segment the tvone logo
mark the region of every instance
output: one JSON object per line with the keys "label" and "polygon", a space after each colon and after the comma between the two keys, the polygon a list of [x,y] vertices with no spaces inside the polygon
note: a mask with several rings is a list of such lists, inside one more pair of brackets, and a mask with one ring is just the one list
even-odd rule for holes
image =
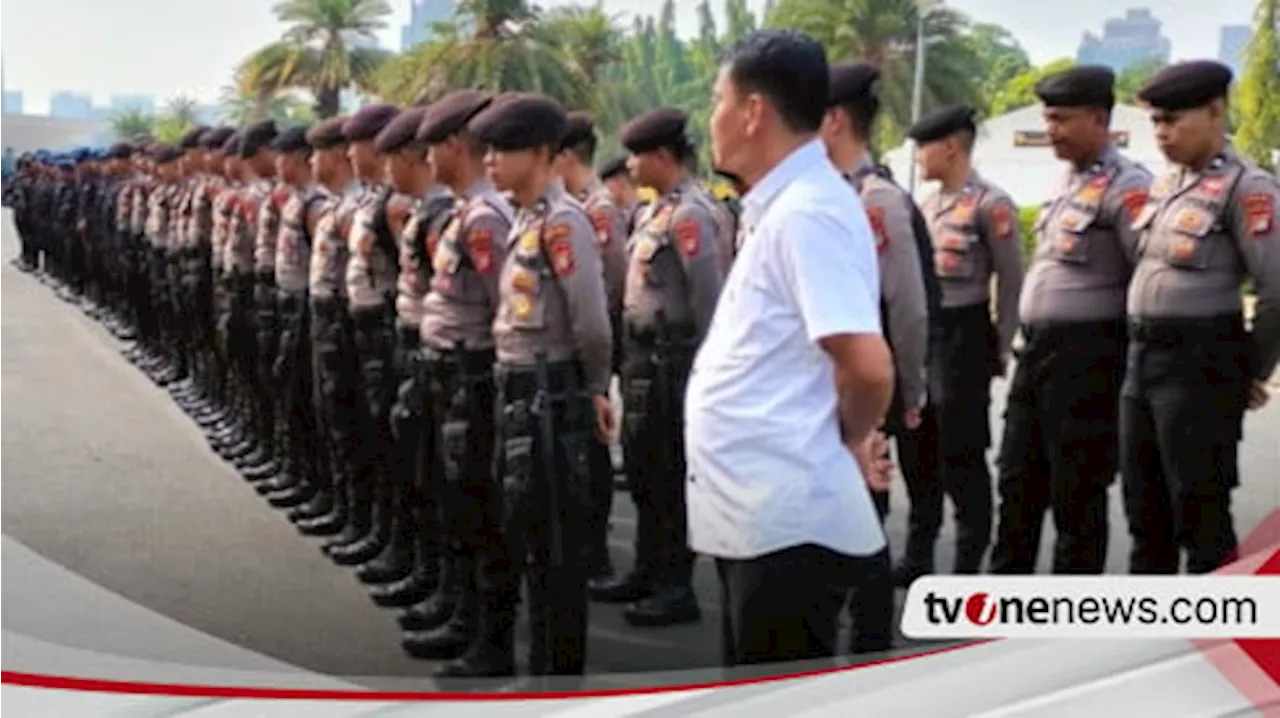
{"label": "tvone logo", "polygon": [[965,613],[970,622],[979,626],[987,626],[995,620],[997,613],[997,601],[984,591],[970,595],[965,602]]}

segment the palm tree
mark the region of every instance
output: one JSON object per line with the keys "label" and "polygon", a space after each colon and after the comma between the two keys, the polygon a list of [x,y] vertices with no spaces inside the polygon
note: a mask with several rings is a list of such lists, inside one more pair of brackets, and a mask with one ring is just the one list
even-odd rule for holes
{"label": "palm tree", "polygon": [[177,95],[167,102],[162,113],[164,117],[171,119],[181,126],[191,127],[198,124],[198,103],[193,98],[183,95]]}
{"label": "palm tree", "polygon": [[592,112],[601,131],[608,135],[628,119],[646,108],[645,101],[640,89],[628,83],[620,63],[624,58],[624,37],[618,16],[608,14],[604,9],[602,0],[590,7],[573,6],[556,9],[547,15],[543,31],[548,39],[561,48],[565,62],[579,73],[592,90],[588,109]]}
{"label": "palm tree", "polygon": [[[881,69],[880,95],[887,119],[899,129],[910,124],[918,13],[916,0],[779,0],[768,18],[771,26],[796,28],[822,42],[832,60],[859,59],[873,63]],[[969,24],[967,18],[957,11],[944,7],[929,13],[924,22],[927,59],[922,105],[925,112],[951,103],[966,102],[982,107],[980,86],[983,76],[981,64],[970,46],[963,42],[963,34]]]}
{"label": "palm tree", "polygon": [[432,100],[453,89],[474,88],[497,92],[516,90],[541,92],[556,98],[569,107],[586,108],[592,105],[591,87],[580,69],[564,61],[564,51],[554,33],[545,23],[541,11],[524,0],[460,0],[453,21],[438,23],[434,28],[434,38],[387,63],[378,75],[376,95],[387,101],[409,104]]}
{"label": "palm tree", "polygon": [[288,26],[281,39],[258,50],[242,62],[238,70],[238,86],[245,94],[267,97],[286,90],[307,90],[314,96],[316,115],[329,118],[339,112],[341,91],[353,87],[369,91],[374,73],[392,54],[373,45],[376,32],[384,28],[391,9],[387,0],[282,0],[272,8],[280,21]]}
{"label": "palm tree", "polygon": [[132,108],[123,111],[111,118],[110,123],[113,135],[119,140],[134,140],[151,138],[155,128],[156,120],[154,116],[136,108]]}
{"label": "palm tree", "polygon": [[237,126],[243,126],[260,120],[271,119],[283,124],[309,124],[315,121],[316,114],[311,103],[291,93],[278,93],[267,96],[243,93],[236,85],[222,87],[219,102],[219,116],[222,121]]}

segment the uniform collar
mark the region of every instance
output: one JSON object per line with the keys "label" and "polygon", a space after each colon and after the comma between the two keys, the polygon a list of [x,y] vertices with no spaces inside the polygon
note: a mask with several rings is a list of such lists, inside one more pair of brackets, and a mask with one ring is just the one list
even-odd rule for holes
{"label": "uniform collar", "polygon": [[742,215],[745,225],[750,226],[758,222],[770,204],[785,187],[798,176],[816,163],[827,160],[825,148],[820,140],[816,138],[797,148],[775,166],[742,197]]}
{"label": "uniform collar", "polygon": [[602,182],[593,175],[584,187],[581,193],[578,194],[578,199],[584,201],[599,192],[603,187]]}
{"label": "uniform collar", "polygon": [[470,200],[490,192],[494,190],[492,183],[485,177],[480,177],[465,191],[460,199],[466,200]]}

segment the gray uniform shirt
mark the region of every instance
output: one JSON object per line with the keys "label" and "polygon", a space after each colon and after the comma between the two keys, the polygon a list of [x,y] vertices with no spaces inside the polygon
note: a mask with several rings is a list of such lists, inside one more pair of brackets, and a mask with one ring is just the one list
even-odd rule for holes
{"label": "gray uniform shirt", "polygon": [[431,212],[432,208],[439,208],[443,200],[451,197],[449,190],[441,185],[433,185],[424,196],[416,201],[409,217],[397,240],[399,252],[399,275],[397,279],[396,314],[401,325],[420,328],[423,317],[423,303],[429,290],[431,274],[431,252],[438,243],[443,224],[449,217],[449,211]]}
{"label": "gray uniform shirt", "polygon": [[303,190],[292,188],[281,212],[280,224],[274,256],[274,270],[277,289],[290,294],[304,294],[308,290],[311,249],[308,234],[308,215],[326,198],[320,188],[310,187]]}
{"label": "gray uniform shirt", "polygon": [[171,221],[174,208],[175,194],[175,186],[170,184],[162,184],[153,190],[148,198],[147,210],[145,224],[145,235],[150,246],[156,249],[167,250],[172,240],[171,233]]}
{"label": "gray uniform shirt", "polygon": [[269,200],[270,186],[269,181],[258,179],[239,190],[236,205],[236,210],[232,213],[229,227],[224,260],[224,269],[231,272],[252,273],[255,269],[255,254],[259,225],[259,220],[263,205]]}
{"label": "gray uniform shirt", "polygon": [[861,162],[844,173],[858,191],[875,237],[881,281],[881,292],[903,405],[907,409],[919,408],[925,403],[927,382],[926,368],[929,328],[928,302],[911,208],[912,199],[902,188],[877,174],[869,156],[865,156]]}
{"label": "gray uniform shirt", "polygon": [[276,252],[280,227],[282,209],[290,194],[289,188],[278,182],[270,182],[268,194],[262,201],[259,211],[255,238],[254,259],[254,269],[257,274],[274,276],[276,261]]}
{"label": "gray uniform shirt", "polygon": [[507,249],[505,241],[511,232],[514,211],[509,202],[486,179],[478,181],[455,201],[455,206],[431,255],[433,271],[430,289],[423,301],[423,314],[420,326],[420,339],[425,346],[440,350],[455,349],[460,341],[469,349],[487,349],[494,345],[493,322],[499,303],[499,275]]}
{"label": "gray uniform shirt", "polygon": [[348,258],[348,245],[346,239],[355,212],[365,193],[365,186],[354,180],[342,193],[330,196],[316,227],[310,259],[309,294],[314,299],[345,298],[345,275]]}
{"label": "gray uniform shirt", "polygon": [[942,307],[950,309],[990,303],[991,285],[993,273],[997,282],[996,317],[1000,356],[1007,356],[1018,325],[1018,304],[1023,278],[1020,232],[1017,208],[1007,194],[971,171],[963,186],[956,192],[940,192],[925,200],[921,208],[928,223],[935,253],[935,266],[942,292]]}
{"label": "gray uniform shirt", "polygon": [[656,313],[661,309],[669,326],[682,325],[692,331],[698,342],[704,337],[711,320],[723,281],[722,275],[720,226],[715,218],[713,202],[691,179],[685,178],[673,191],[662,197],[646,212],[630,242],[631,251],[623,302],[623,316],[628,326],[644,331],[655,331]]}
{"label": "gray uniform shirt", "polygon": [[587,390],[594,395],[608,395],[611,374],[612,338],[598,239],[583,205],[554,184],[533,207],[520,209],[507,239],[506,254],[500,277],[500,302],[493,328],[498,361],[506,364],[532,366],[538,353],[543,351],[550,362],[577,360],[582,364]]}
{"label": "gray uniform shirt", "polygon": [[620,318],[623,299],[624,284],[628,262],[626,249],[628,229],[627,215],[617,207],[606,187],[596,179],[583,194],[582,203],[590,216],[595,231],[602,258],[605,286],[609,296],[610,316],[615,319]]}
{"label": "gray uniform shirt", "polygon": [[1152,176],[1145,168],[1129,160],[1113,148],[1108,148],[1096,163],[1083,170],[1070,169],[1057,195],[1044,204],[1035,225],[1036,253],[1025,279],[1019,306],[1020,320],[1025,324],[1121,319],[1125,314],[1125,297],[1136,254],[1138,236],[1131,224],[1145,204]]}
{"label": "gray uniform shirt", "polygon": [[376,231],[377,212],[391,212],[391,200],[384,204],[379,202],[379,191],[372,188],[353,216],[352,226],[348,236],[348,250],[349,258],[346,269],[347,294],[352,308],[371,308],[388,304],[394,299],[397,276],[397,256],[392,256],[377,242]]}
{"label": "gray uniform shirt", "polygon": [[1140,234],[1137,263],[1128,294],[1128,314],[1140,318],[1206,317],[1242,312],[1241,284],[1245,276],[1252,277],[1257,297],[1251,339],[1255,378],[1268,379],[1280,358],[1280,223],[1277,219],[1277,207],[1280,203],[1280,181],[1238,155],[1229,146],[1200,174],[1183,167],[1172,167],[1153,183],[1148,202],[1133,225]]}

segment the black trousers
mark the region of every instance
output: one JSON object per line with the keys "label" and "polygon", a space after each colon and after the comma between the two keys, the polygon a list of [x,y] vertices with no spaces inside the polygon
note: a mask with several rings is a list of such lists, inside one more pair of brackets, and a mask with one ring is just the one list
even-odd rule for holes
{"label": "black trousers", "polygon": [[[722,654],[725,667],[833,658],[838,654],[839,616],[853,590],[860,592],[872,582],[890,585],[888,552],[882,551],[867,557],[848,556],[815,544],[805,544],[747,560],[717,559],[716,564],[722,596]],[[887,618],[884,605],[867,603],[859,612],[859,620],[866,625],[892,623],[892,591],[890,587]]]}
{"label": "black trousers", "polygon": [[330,469],[333,484],[341,490],[366,491],[370,489],[366,464],[368,455],[361,443],[362,435],[358,367],[353,345],[351,320],[345,299],[312,297],[310,302],[311,355],[315,410],[321,442],[328,449],[323,461]]}
{"label": "black trousers", "polygon": [[1107,490],[1117,472],[1119,390],[1123,377],[1127,330],[1123,321],[1069,323],[1024,327],[1025,346],[1011,382],[998,463],[1000,507],[996,542],[992,552],[991,572],[1005,574],[1034,573],[1046,511],[1051,511],[1057,535],[1052,562],[1054,574],[1099,574],[1105,567],[1109,531]]}
{"label": "black trousers", "polygon": [[[589,450],[594,414],[577,365],[567,363],[550,366],[550,396],[538,401],[540,391],[534,373],[523,368],[498,365],[495,370],[498,448],[495,473],[501,485],[502,548],[494,557],[481,561],[479,585],[484,603],[480,639],[499,649],[513,626],[521,581],[527,584],[531,639],[529,662],[531,675],[583,675],[585,668],[588,605],[583,551],[591,493]],[[552,411],[552,437],[543,436],[539,429],[539,403]]]}
{"label": "black trousers", "polygon": [[1183,549],[1187,555],[1187,572],[1197,574],[1211,572],[1233,558],[1238,545],[1230,507],[1230,493],[1238,484],[1238,449],[1249,382],[1252,376],[1243,319],[1237,315],[1200,320],[1132,320],[1120,411],[1120,461],[1126,510],[1133,542],[1129,570],[1136,574],[1173,574],[1179,571]]}
{"label": "black trousers", "polygon": [[939,342],[931,360],[929,376],[931,404],[923,415],[922,437],[937,436],[939,464],[937,473],[922,470],[904,474],[911,499],[908,541],[909,553],[916,553],[921,563],[932,563],[932,551],[943,521],[943,495],[951,497],[957,530],[955,574],[977,574],[990,541],[993,508],[992,482],[985,454],[991,443],[989,414],[991,381],[997,361],[997,338],[986,304],[943,310],[939,323]]}
{"label": "black trousers", "polygon": [[397,343],[394,362],[397,390],[391,421],[397,460],[403,462],[396,474],[403,483],[401,495],[405,515],[411,517],[426,561],[434,561],[439,554],[441,516],[437,484],[441,470],[436,470],[437,457],[434,424],[430,419],[432,413],[426,405],[430,398],[428,379],[417,326],[398,322],[396,330]]}
{"label": "black trousers", "polygon": [[689,354],[667,359],[664,367],[658,364],[652,348],[630,344],[625,349],[622,370],[622,390],[624,405],[622,436],[631,491],[637,510],[637,530],[635,540],[636,572],[651,584],[661,587],[690,587],[695,559],[687,540],[686,477],[683,424],[683,394],[692,360]]}
{"label": "black trousers", "polygon": [[318,438],[313,395],[309,307],[306,294],[277,291],[277,315],[281,332],[271,374],[279,402],[279,410],[276,415],[276,433],[281,459],[289,472],[327,488],[327,474],[320,470],[323,466],[318,460],[322,443]]}

